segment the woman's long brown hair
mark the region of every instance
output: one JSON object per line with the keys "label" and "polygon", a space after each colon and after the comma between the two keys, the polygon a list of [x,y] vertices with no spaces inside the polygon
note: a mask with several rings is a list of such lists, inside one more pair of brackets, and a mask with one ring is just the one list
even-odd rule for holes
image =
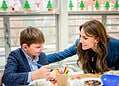
{"label": "woman's long brown hair", "polygon": [[96,51],[94,51],[90,49],[86,50],[82,50],[82,45],[83,44],[79,43],[78,48],[78,50],[77,48],[79,55],[79,59],[78,57],[77,63],[78,63],[80,62],[82,66],[82,70],[83,69],[85,73],[91,73],[92,67],[90,65],[89,56],[90,58],[89,54],[94,53],[95,53],[96,60],[95,61],[95,70],[92,72],[97,73],[102,73],[109,70],[107,66],[106,58],[107,56],[107,48],[108,36],[106,32],[106,30],[103,24],[100,22],[96,20],[93,20],[89,21],[81,25],[79,29],[81,32],[82,27],[84,31],[87,36],[98,37],[99,39],[99,41],[97,45]]}

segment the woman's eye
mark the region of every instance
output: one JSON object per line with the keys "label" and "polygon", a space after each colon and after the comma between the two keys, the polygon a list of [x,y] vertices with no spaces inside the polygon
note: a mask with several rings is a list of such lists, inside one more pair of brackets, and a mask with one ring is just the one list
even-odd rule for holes
{"label": "woman's eye", "polygon": [[85,37],[84,37],[85,40],[89,39]]}
{"label": "woman's eye", "polygon": [[81,39],[82,37],[85,41],[86,40],[89,38],[84,36],[79,35]]}

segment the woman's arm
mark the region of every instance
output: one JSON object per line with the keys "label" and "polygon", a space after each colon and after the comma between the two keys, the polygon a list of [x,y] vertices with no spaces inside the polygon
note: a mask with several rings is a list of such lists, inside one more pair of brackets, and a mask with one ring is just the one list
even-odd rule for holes
{"label": "woman's arm", "polygon": [[49,54],[47,55],[48,59],[48,62],[51,63],[55,62],[60,61],[68,57],[70,57],[76,54],[77,52],[77,47],[79,40],[78,38],[73,45],[68,48],[63,50],[64,51],[60,51],[56,53]]}

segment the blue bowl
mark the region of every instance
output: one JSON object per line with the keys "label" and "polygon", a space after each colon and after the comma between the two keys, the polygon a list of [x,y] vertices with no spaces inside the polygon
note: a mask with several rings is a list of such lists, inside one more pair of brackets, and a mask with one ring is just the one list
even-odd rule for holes
{"label": "blue bowl", "polygon": [[103,83],[104,86],[119,86],[119,76],[117,75],[105,74],[103,75],[102,75],[101,79]]}

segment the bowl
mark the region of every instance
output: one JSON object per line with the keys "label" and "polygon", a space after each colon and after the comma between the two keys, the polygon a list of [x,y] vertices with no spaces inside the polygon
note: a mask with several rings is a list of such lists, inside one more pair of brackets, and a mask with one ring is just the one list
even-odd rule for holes
{"label": "bowl", "polygon": [[103,74],[105,75],[102,75],[101,79],[104,85],[105,86],[119,86],[119,75],[107,74]]}

